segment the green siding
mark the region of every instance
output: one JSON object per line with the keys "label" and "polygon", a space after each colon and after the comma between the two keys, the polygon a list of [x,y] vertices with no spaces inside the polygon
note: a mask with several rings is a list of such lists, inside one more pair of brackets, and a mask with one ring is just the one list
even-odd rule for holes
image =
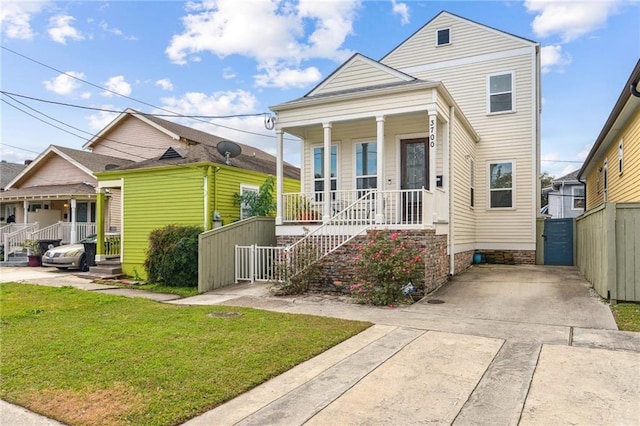
{"label": "green siding", "polygon": [[[96,175],[100,181],[123,179],[122,194],[123,198],[122,269],[125,274],[132,276],[136,273],[145,279],[145,273],[143,266],[148,246],[148,238],[151,231],[172,224],[204,226],[205,220],[204,193],[204,178],[207,174],[207,167],[215,167],[214,182],[214,195],[209,201],[211,210],[220,212],[224,226],[240,219],[240,207],[234,204],[234,194],[239,193],[241,184],[259,186],[263,184],[268,175],[224,165],[208,163],[199,163],[186,166],[174,166],[124,171],[103,172]],[[298,180],[285,178],[284,184],[285,192],[299,192],[300,184]]]}

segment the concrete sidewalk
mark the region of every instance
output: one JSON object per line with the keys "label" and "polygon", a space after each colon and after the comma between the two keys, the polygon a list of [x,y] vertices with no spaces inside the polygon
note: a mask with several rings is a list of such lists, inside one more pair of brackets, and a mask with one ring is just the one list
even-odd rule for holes
{"label": "concrete sidewalk", "polygon": [[[189,421],[186,425],[275,424],[287,425],[314,424],[490,424],[494,425],[567,424],[640,424],[640,333],[618,332],[608,306],[590,293],[588,285],[573,268],[525,267],[474,267],[419,303],[393,308],[356,305],[341,297],[321,295],[272,298],[265,284],[235,285],[195,297],[166,301],[183,305],[205,305],[218,304],[371,321],[375,326],[238,397]],[[75,282],[76,278],[52,279],[39,277],[32,280],[45,285],[58,285],[62,282],[90,290],[110,293],[114,289],[92,288],[95,284]],[[155,298],[150,294],[128,290],[133,296]],[[2,404],[0,419],[5,420],[6,404]],[[434,299],[441,300],[442,304],[427,303]]]}

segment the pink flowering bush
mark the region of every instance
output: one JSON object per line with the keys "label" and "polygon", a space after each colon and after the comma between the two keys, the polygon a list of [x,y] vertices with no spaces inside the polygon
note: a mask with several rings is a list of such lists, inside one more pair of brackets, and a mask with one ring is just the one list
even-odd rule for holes
{"label": "pink flowering bush", "polygon": [[356,282],[349,287],[352,294],[361,303],[377,305],[390,305],[410,301],[410,294],[422,281],[424,277],[424,253],[405,233],[374,231],[368,234],[367,241],[358,246],[358,251],[355,264],[356,272]]}

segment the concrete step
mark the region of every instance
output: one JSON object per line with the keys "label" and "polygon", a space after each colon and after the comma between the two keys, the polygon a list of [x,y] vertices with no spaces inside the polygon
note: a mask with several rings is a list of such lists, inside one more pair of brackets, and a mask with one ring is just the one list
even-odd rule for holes
{"label": "concrete step", "polygon": [[119,264],[111,266],[109,265],[105,266],[101,265],[95,266],[90,267],[89,272],[93,274],[104,275],[118,275],[122,274],[121,264],[117,263]]}

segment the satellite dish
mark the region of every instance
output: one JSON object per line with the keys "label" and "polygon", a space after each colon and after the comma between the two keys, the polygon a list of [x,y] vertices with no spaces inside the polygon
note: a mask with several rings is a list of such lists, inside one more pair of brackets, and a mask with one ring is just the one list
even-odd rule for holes
{"label": "satellite dish", "polygon": [[225,163],[230,166],[231,162],[230,159],[238,156],[242,152],[241,147],[237,144],[233,142],[229,141],[220,141],[216,147],[219,153],[225,157]]}

